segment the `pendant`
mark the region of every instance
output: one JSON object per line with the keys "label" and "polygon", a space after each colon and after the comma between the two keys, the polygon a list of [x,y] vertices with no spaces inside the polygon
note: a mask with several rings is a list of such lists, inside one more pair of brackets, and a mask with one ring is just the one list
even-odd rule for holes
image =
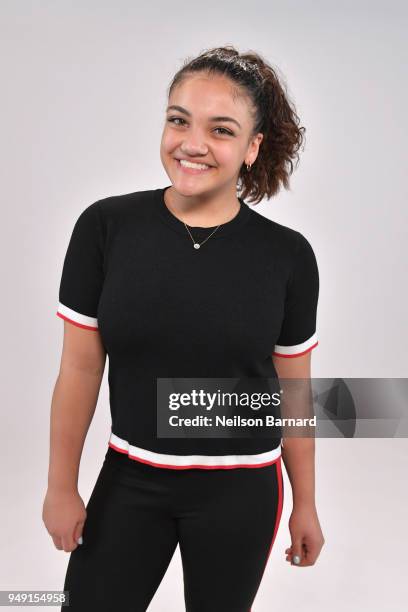
{"label": "pendant", "polygon": [[194,247],[195,249],[199,249],[200,248],[200,244],[196,243],[194,243]]}

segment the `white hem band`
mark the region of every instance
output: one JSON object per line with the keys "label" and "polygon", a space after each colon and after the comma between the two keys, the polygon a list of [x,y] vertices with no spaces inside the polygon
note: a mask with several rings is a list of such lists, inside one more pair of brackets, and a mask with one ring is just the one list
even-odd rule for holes
{"label": "white hem band", "polygon": [[155,466],[173,469],[202,468],[203,469],[214,469],[218,468],[225,469],[241,467],[261,467],[272,464],[280,458],[281,454],[281,446],[263,453],[250,455],[223,455],[219,456],[203,455],[175,455],[158,453],[129,444],[126,440],[120,438],[112,432],[109,439],[109,446],[113,449],[128,455],[129,458],[135,460]]}

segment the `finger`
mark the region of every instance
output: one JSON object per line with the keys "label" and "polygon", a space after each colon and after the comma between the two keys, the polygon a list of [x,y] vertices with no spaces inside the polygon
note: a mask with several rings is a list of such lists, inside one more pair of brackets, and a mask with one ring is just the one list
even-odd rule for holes
{"label": "finger", "polygon": [[62,543],[63,548],[65,552],[71,552],[77,548],[78,546],[77,542],[74,542],[72,535],[64,535],[61,537]]}
{"label": "finger", "polygon": [[82,534],[85,521],[81,521],[79,522],[78,522],[74,530],[73,539],[75,543],[82,544],[83,542]]}
{"label": "finger", "polygon": [[310,545],[306,550],[305,559],[305,564],[310,565],[314,565],[318,557],[320,552],[319,547],[314,545]]}
{"label": "finger", "polygon": [[292,544],[292,564],[295,565],[300,565],[302,561],[303,557],[302,542],[301,540],[295,540]]}
{"label": "finger", "polygon": [[298,563],[293,562],[293,565],[295,565],[298,567],[304,567],[312,565],[311,558],[309,555],[309,552],[307,547],[304,543],[302,546],[300,557],[300,562]]}
{"label": "finger", "polygon": [[294,563],[292,564],[298,567],[304,567],[310,565],[305,556],[303,555],[299,563]]}
{"label": "finger", "polygon": [[63,549],[61,541],[61,538],[58,536],[52,536],[53,541],[55,546],[58,550],[62,550]]}

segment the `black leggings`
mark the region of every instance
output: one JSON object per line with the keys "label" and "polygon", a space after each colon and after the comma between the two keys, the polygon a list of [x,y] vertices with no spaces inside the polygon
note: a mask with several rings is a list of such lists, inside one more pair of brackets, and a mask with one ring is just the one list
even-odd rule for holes
{"label": "black leggings", "polygon": [[61,607],[61,611],[70,610],[77,612],[145,612],[163,578],[176,548],[179,543],[183,570],[185,607],[187,612],[249,612],[261,582],[281,518],[283,499],[283,483],[280,457],[271,465],[253,468],[213,469],[175,469],[159,468],[133,460],[109,447],[101,470],[87,506],[87,516],[83,530],[83,543],[70,554],[64,586],[69,592],[70,607]]}

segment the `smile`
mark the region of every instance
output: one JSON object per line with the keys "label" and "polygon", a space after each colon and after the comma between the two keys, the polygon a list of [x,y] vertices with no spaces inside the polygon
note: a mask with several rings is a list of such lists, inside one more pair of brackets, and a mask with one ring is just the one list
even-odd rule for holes
{"label": "smile", "polygon": [[183,160],[176,160],[178,167],[184,172],[191,174],[196,174],[203,173],[209,171],[212,167],[205,164],[195,163],[189,161]]}

